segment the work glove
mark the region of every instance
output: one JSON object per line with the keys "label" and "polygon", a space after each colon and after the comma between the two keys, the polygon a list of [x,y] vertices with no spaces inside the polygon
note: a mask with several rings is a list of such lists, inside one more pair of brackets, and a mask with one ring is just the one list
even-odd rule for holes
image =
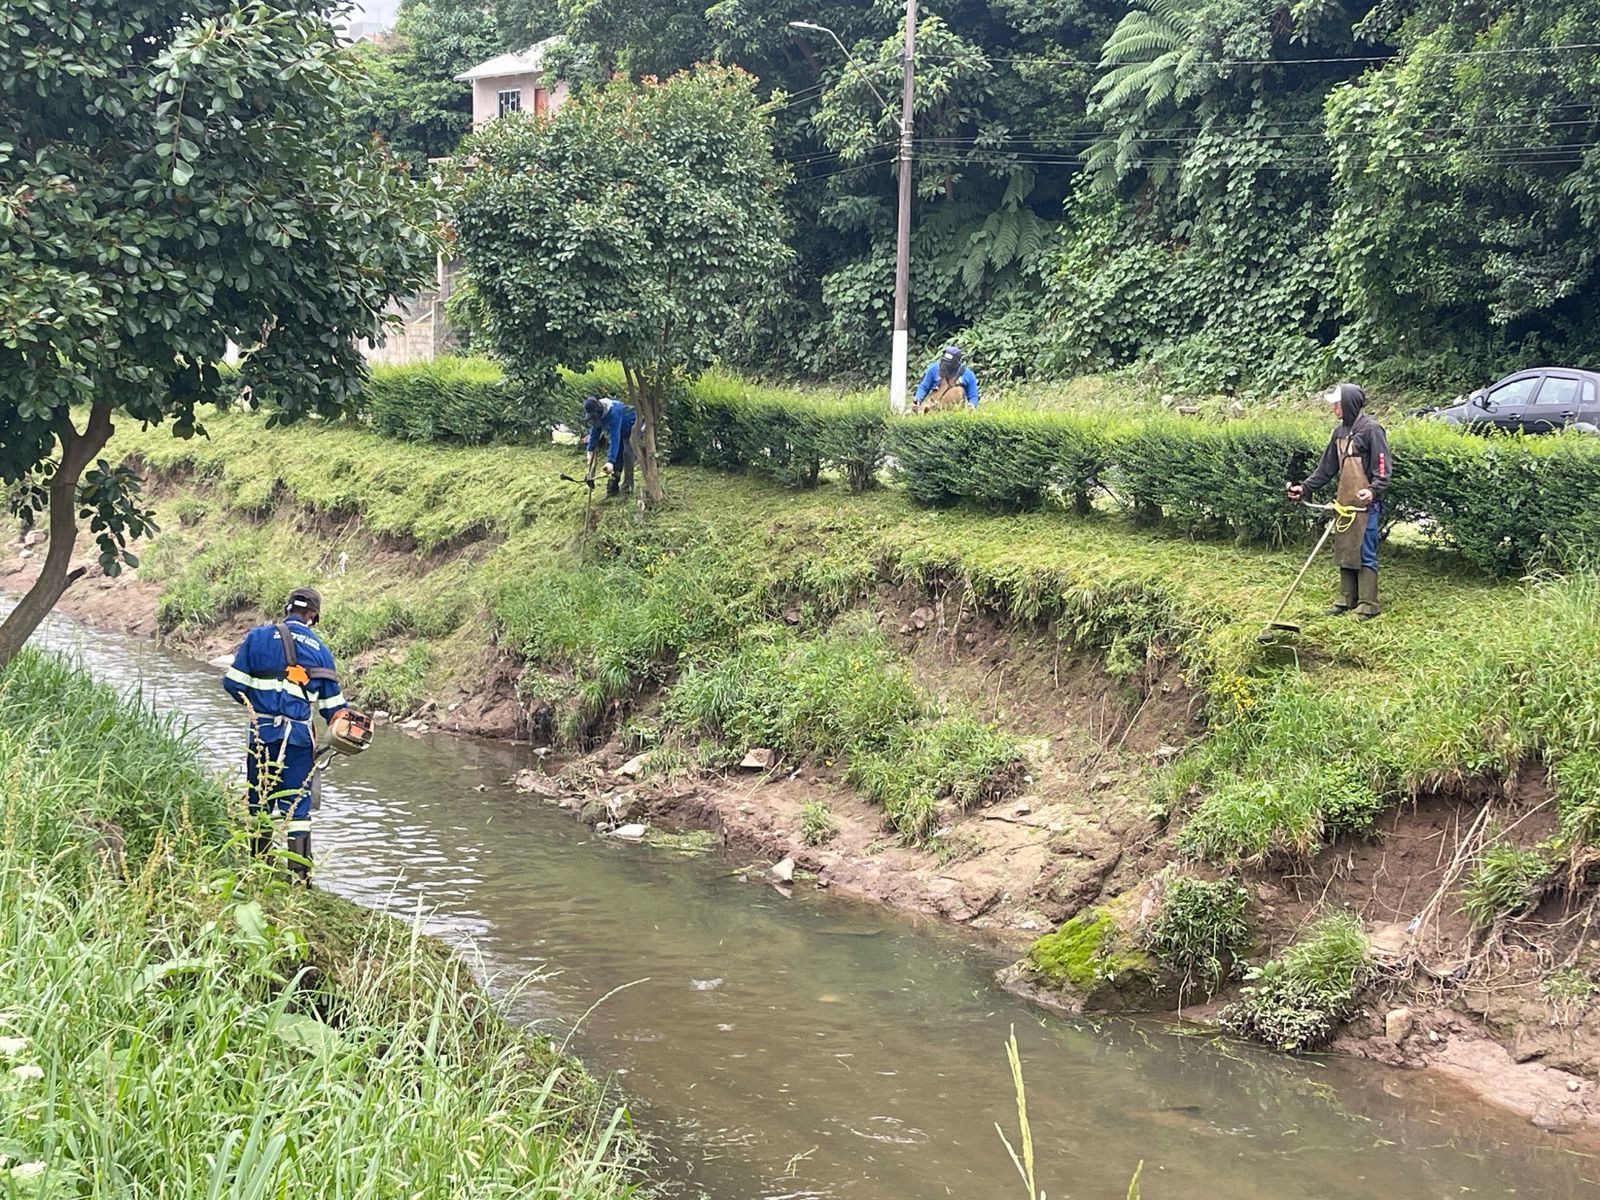
{"label": "work glove", "polygon": [[1304,495],[1304,489],[1302,485],[1298,484],[1289,484],[1286,488],[1286,494],[1288,499],[1292,502],[1298,502],[1302,500]]}
{"label": "work glove", "polygon": [[601,466],[602,473],[608,476],[613,474],[615,469],[614,465],[609,460]]}

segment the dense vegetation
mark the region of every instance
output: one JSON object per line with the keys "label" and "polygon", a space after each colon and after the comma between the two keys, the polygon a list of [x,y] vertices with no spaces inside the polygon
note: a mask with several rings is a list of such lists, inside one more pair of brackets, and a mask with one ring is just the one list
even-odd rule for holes
{"label": "dense vegetation", "polygon": [[[826,470],[857,492],[879,485],[887,460],[913,500],[936,507],[970,501],[1001,511],[1068,509],[1082,516],[1097,502],[1114,504],[1146,523],[1162,523],[1190,535],[1276,545],[1308,536],[1314,514],[1283,502],[1283,483],[1307,476],[1327,438],[1326,424],[1302,411],[1195,418],[1143,411],[1026,411],[1009,401],[969,412],[896,419],[870,398],[818,399],[713,373],[690,383],[679,380],[665,398],[668,461],[757,474],[788,486],[816,487]],[[1390,438],[1401,467],[1388,493],[1389,518],[1415,522],[1432,542],[1453,549],[1475,568],[1506,575],[1585,562],[1600,548],[1600,517],[1587,499],[1600,491],[1600,443],[1587,436],[1478,438],[1427,421],[1397,423]],[[482,360],[443,359],[416,367],[379,369],[369,385],[366,405],[374,429],[415,442],[546,441],[556,427],[571,423],[585,392],[615,393],[621,372],[605,364],[583,374],[565,372],[554,386],[537,388],[502,378],[497,368]]]}
{"label": "dense vegetation", "polygon": [[[917,66],[913,329],[924,345],[956,334],[987,378],[1147,364],[1187,389],[1272,390],[1351,375],[1386,386],[1462,388],[1533,360],[1591,361],[1600,354],[1595,238],[1600,229],[1600,120],[1593,99],[1600,76],[1596,1],[1492,0],[1466,5],[1101,2],[1062,6],[1034,0],[953,0],[922,11]],[[754,73],[770,103],[778,151],[795,175],[787,193],[788,239],[797,254],[788,284],[750,316],[737,355],[758,372],[863,377],[885,356],[893,262],[895,122],[826,36],[789,29],[791,19],[832,26],[888,97],[898,85],[901,5],[834,0],[659,0],[629,4],[570,0],[408,0],[391,62],[404,72],[419,115],[409,131],[382,88],[369,121],[395,144],[436,153],[441,112],[464,113],[465,88],[450,103],[437,81],[483,57],[557,33],[568,39],[556,68],[582,88],[621,73],[666,75],[712,57]]]}
{"label": "dense vegetation", "polygon": [[27,1197],[173,1195],[237,1198],[277,1195],[386,1197],[547,1195],[599,1200],[633,1194],[616,1144],[626,1113],[603,1108],[597,1088],[574,1067],[496,1017],[464,967],[409,929],[319,892],[287,888],[270,866],[252,863],[239,850],[224,788],[196,765],[181,731],[58,660],[25,651],[0,674],[0,786],[6,818],[0,853],[0,1097],[6,1111],[0,1153],[6,1195]]}

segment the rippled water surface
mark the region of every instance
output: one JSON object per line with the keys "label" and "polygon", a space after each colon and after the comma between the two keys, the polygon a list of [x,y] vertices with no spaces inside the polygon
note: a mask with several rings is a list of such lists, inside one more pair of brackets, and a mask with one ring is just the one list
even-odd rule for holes
{"label": "rippled water surface", "polygon": [[[600,839],[566,815],[515,792],[505,782],[522,763],[511,749],[438,738],[415,739],[385,728],[367,756],[335,764],[315,832],[320,884],[369,906],[411,914],[474,957],[502,987],[543,971],[512,1003],[515,1015],[570,1043],[597,1074],[610,1075],[666,1149],[661,1169],[683,1194],[728,1200],[789,1197],[1004,1197],[1024,1194],[993,1126],[1015,1131],[1016,1115],[1003,1041],[1014,1024],[1022,1051],[1041,1182],[1051,1198],[1122,1198],[1141,1159],[1146,1200],[1408,1200],[1512,1196],[1572,1200],[1600,1197],[1600,1163],[1568,1142],[1477,1103],[1452,1085],[1345,1061],[1290,1061],[1209,1036],[1184,1035],[1160,1020],[1075,1021],[1045,1015],[997,990],[989,980],[998,956],[962,934],[799,888],[790,900],[765,885],[738,881],[728,860]],[[218,765],[233,762],[243,726],[209,668],[135,640],[55,621],[43,637],[54,648],[72,650],[98,675],[185,715],[197,740]]]}

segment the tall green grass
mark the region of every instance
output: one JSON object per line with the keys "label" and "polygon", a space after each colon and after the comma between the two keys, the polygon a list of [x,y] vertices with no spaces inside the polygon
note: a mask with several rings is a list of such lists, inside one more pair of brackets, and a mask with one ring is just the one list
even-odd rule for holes
{"label": "tall green grass", "polygon": [[221,1198],[281,1197],[556,1196],[593,1200],[631,1195],[630,1178],[618,1160],[627,1117],[605,1105],[581,1074],[499,1020],[466,974],[416,931],[276,881],[271,868],[246,862],[227,839],[229,799],[220,784],[196,768],[176,728],[128,705],[58,661],[25,652],[0,677],[0,1056],[8,1196],[53,1197],[199,1196]]}

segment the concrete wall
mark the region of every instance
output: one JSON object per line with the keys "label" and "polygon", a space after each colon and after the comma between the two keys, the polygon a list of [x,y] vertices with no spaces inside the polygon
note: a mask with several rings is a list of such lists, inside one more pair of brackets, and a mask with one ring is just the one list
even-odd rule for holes
{"label": "concrete wall", "polygon": [[553,110],[566,100],[570,90],[565,82],[558,82],[553,91],[546,88],[542,71],[522,74],[480,79],[473,81],[473,112],[472,123],[475,128],[499,116],[498,97],[500,92],[521,89],[523,111],[536,112],[536,96],[547,110]]}
{"label": "concrete wall", "polygon": [[385,310],[385,314],[399,317],[402,326],[391,331],[380,346],[372,347],[362,343],[362,352],[368,363],[374,365],[403,365],[430,360],[455,351],[458,342],[447,322],[444,309],[460,270],[460,263],[452,261],[440,261],[436,286],[392,303]]}

